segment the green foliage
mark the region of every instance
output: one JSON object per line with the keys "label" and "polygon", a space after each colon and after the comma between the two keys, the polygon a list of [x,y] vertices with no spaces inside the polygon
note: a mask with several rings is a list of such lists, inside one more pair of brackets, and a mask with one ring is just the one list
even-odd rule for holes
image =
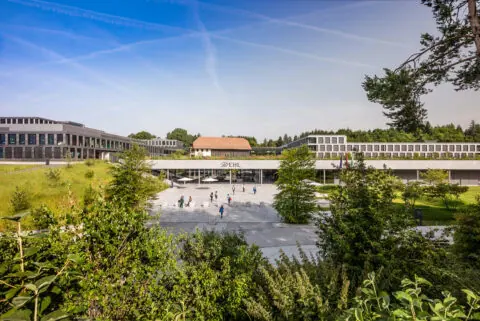
{"label": "green foliage", "polygon": [[402,280],[402,290],[393,293],[393,298],[387,293],[379,289],[376,283],[376,278],[374,273],[369,273],[368,278],[363,283],[361,290],[361,294],[356,298],[354,306],[349,310],[341,320],[353,321],[394,320],[476,320],[480,319],[480,296],[472,291],[465,289],[463,291],[467,298],[468,307],[464,307],[457,303],[457,299],[446,291],[442,293],[443,299],[431,299],[422,293],[422,287],[428,287],[432,284],[424,279],[416,276],[414,281],[407,279]]}
{"label": "green foliage", "polygon": [[90,167],[95,165],[95,161],[92,159],[88,159],[85,161],[85,165],[89,167]]}
{"label": "green foliage", "polygon": [[424,189],[420,182],[416,181],[412,182],[408,182],[405,186],[402,193],[402,199],[404,200],[405,204],[408,209],[412,210],[415,208],[415,204],[418,199],[421,199],[424,194]]}
{"label": "green foliage", "polygon": [[278,180],[274,183],[278,186],[279,193],[275,195],[274,203],[274,207],[287,223],[302,224],[307,223],[312,214],[316,211],[317,207],[315,201],[315,187],[309,184],[304,180],[312,180],[315,176],[315,161],[306,145],[296,149],[286,150],[282,153],[284,157],[281,161],[278,173]]}
{"label": "green foliage", "polygon": [[148,198],[152,197],[158,190],[156,183],[151,176],[151,169],[146,162],[146,151],[135,144],[131,148],[120,153],[120,163],[114,165],[111,170],[112,180],[107,188],[107,192],[110,198],[123,202],[127,208],[134,207],[140,207],[145,205]]}
{"label": "green foliage", "polygon": [[45,173],[45,175],[47,179],[52,186],[55,186],[59,184],[61,180],[61,173],[59,169],[57,168],[49,168]]}
{"label": "green foliage", "polygon": [[90,179],[94,177],[95,172],[93,170],[89,170],[85,172],[85,178],[86,178]]}
{"label": "green foliage", "polygon": [[16,186],[15,190],[12,195],[10,201],[11,206],[13,213],[16,213],[29,209],[31,205],[30,200],[31,197],[29,192],[27,188],[26,187],[22,187]]}
{"label": "green foliage", "polygon": [[464,208],[455,216],[456,222],[454,237],[454,251],[462,260],[473,264],[476,268],[480,268],[480,196],[477,196],[477,203],[473,205],[470,205]]}
{"label": "green foliage", "polygon": [[[387,171],[377,170],[371,167],[366,167],[361,154],[357,154],[355,165],[342,170],[340,177],[341,183],[334,192],[330,193],[330,212],[323,212],[317,223],[319,239],[319,247],[326,258],[338,265],[345,266],[349,280],[355,288],[364,277],[366,271],[375,271],[384,266],[387,270],[398,269],[399,265],[395,261],[396,253],[403,251],[402,245],[408,245],[409,240],[415,237],[415,233],[405,233],[406,229],[413,225],[411,214],[393,203],[398,186],[398,180]],[[389,271],[389,277],[396,278],[395,272]]]}
{"label": "green foliage", "polygon": [[429,185],[436,185],[444,183],[448,180],[448,173],[446,170],[434,169],[429,169],[425,172],[420,173],[420,176],[425,183]]}
{"label": "green foliage", "polygon": [[171,132],[167,133],[167,134],[166,138],[180,141],[184,143],[185,147],[191,147],[194,140],[200,136],[200,134],[196,135],[192,135],[187,132],[187,130],[180,128],[176,128]]}
{"label": "green foliage", "polygon": [[45,229],[53,225],[57,225],[57,221],[53,213],[46,205],[42,204],[41,206],[33,210],[32,209],[31,215],[33,219],[35,226],[40,229]]}
{"label": "green foliage", "polygon": [[411,70],[407,69],[402,69],[398,73],[385,68],[385,76],[382,78],[366,76],[362,86],[367,93],[367,97],[370,101],[381,104],[385,110],[382,114],[392,121],[387,124],[393,128],[410,133],[415,133],[419,130],[423,129],[426,118],[427,112],[420,100],[421,95],[426,94],[426,90],[416,82]]}
{"label": "green foliage", "polygon": [[133,134],[133,133],[127,136],[134,139],[138,139],[147,140],[156,138],[156,136],[146,131],[140,131],[140,132]]}

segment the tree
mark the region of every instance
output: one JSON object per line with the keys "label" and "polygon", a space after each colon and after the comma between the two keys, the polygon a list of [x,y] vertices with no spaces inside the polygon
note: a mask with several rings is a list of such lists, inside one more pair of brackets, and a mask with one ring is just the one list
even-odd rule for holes
{"label": "tree", "polygon": [[146,162],[146,150],[133,143],[131,149],[124,150],[120,155],[120,162],[111,168],[112,180],[107,188],[107,192],[111,200],[122,201],[127,208],[136,208],[145,205],[148,199],[154,195],[157,191],[157,187],[156,182],[151,177],[151,168]]}
{"label": "tree", "polygon": [[131,138],[138,139],[147,140],[156,138],[156,136],[146,131],[141,131],[135,134],[131,134],[127,136]]}
{"label": "tree", "polygon": [[475,264],[480,268],[480,195],[477,199],[476,204],[470,205],[461,210],[455,217],[456,221],[454,236],[454,251],[462,260]]}
{"label": "tree", "polygon": [[409,182],[406,184],[402,193],[402,197],[407,207],[408,208],[412,210],[416,207],[415,206],[416,201],[424,195],[424,189],[420,182],[416,181],[412,182]]}
{"label": "tree", "polygon": [[444,170],[430,169],[429,169],[425,172],[420,173],[420,177],[424,180],[426,184],[431,185],[437,185],[443,183],[445,183],[448,179],[448,172]]}
{"label": "tree", "polygon": [[407,230],[414,225],[411,214],[393,203],[398,187],[398,179],[389,172],[366,166],[361,153],[356,155],[356,161],[354,165],[342,169],[340,175],[341,184],[330,195],[330,211],[321,213],[317,224],[319,240],[318,245],[325,258],[340,266],[344,266],[353,289],[360,285],[366,272],[375,271],[383,267],[389,272],[384,272],[390,280],[402,278],[410,268],[406,268],[407,262],[398,262],[397,255],[407,255],[412,260],[417,260],[412,257],[423,255],[413,250],[405,250],[417,236],[413,231]]}
{"label": "tree", "polygon": [[282,146],[284,143],[284,142],[281,136],[280,135],[275,143],[275,146],[278,147]]}
{"label": "tree", "polygon": [[303,146],[296,149],[286,150],[282,153],[283,157],[278,172],[278,178],[275,183],[279,189],[279,193],[275,195],[274,202],[274,207],[287,223],[303,224],[307,223],[311,215],[315,212],[317,208],[315,200],[315,188],[304,180],[312,180],[315,176],[315,161],[307,146]]}
{"label": "tree", "polygon": [[431,84],[436,86],[442,83],[452,83],[456,90],[480,89],[480,16],[477,8],[480,4],[480,0],[421,0],[421,3],[431,9],[439,32],[439,36],[426,33],[421,36],[421,49],[409,57],[395,69],[384,69],[385,73],[382,77],[371,77],[367,76],[363,86],[370,100],[382,103],[386,109],[391,108],[395,111],[404,111],[404,114],[417,115],[422,115],[420,97],[432,91],[425,86]]}
{"label": "tree", "polygon": [[477,142],[480,141],[480,124],[476,123],[473,119],[470,123],[469,127],[465,130],[464,134],[467,141]]}
{"label": "tree", "polygon": [[426,94],[427,91],[413,80],[410,71],[406,70],[402,70],[398,73],[385,69],[385,75],[383,78],[366,76],[363,87],[367,94],[367,98],[373,102],[382,104],[385,111],[383,113],[391,122],[386,124],[393,128],[407,132],[413,133],[424,127],[424,122],[426,119],[427,112],[420,100],[421,95]]}
{"label": "tree", "polygon": [[187,132],[187,130],[180,128],[176,128],[171,132],[167,133],[166,139],[172,139],[180,141],[184,143],[185,147],[189,147],[192,146],[193,142],[196,138],[200,137],[200,134],[193,136]]}

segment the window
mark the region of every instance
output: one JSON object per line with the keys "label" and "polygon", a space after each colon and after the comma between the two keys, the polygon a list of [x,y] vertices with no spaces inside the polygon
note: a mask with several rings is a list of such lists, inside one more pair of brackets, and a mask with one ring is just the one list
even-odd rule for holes
{"label": "window", "polygon": [[0,134],[0,145],[5,145],[6,143],[6,141],[5,134]]}
{"label": "window", "polygon": [[415,145],[415,151],[420,151],[420,147],[421,149],[420,145]]}
{"label": "window", "polygon": [[337,137],[332,137],[332,144],[337,144]]}
{"label": "window", "polygon": [[72,135],[72,144],[73,146],[77,146],[77,136],[76,135]]}
{"label": "window", "polygon": [[325,151],[325,145],[319,145],[320,151]]}
{"label": "window", "polygon": [[63,142],[63,134],[57,134],[57,144],[58,144]]}
{"label": "window", "polygon": [[7,124],[11,124],[11,120],[9,117],[7,120]]}
{"label": "window", "polygon": [[35,124],[38,124],[39,123],[39,119],[35,119]]}
{"label": "window", "polygon": [[6,119],[5,118],[1,118],[0,120],[0,124],[5,124],[6,123]]}
{"label": "window", "polygon": [[13,124],[16,124],[16,119],[15,117],[12,121]]}
{"label": "window", "polygon": [[39,144],[41,145],[45,145],[46,141],[45,140],[45,134],[39,134]]}
{"label": "window", "polygon": [[439,151],[440,153],[441,149],[442,146],[438,144],[436,146],[435,144],[435,149],[438,153]]}
{"label": "window", "polygon": [[25,145],[25,134],[19,134],[19,144],[21,145]]}
{"label": "window", "polygon": [[318,142],[319,144],[323,144],[324,142],[324,138],[322,137],[318,137]]}
{"label": "window", "polygon": [[330,137],[325,137],[325,142],[326,144],[330,144]]}
{"label": "window", "polygon": [[48,145],[54,145],[54,134],[48,134]]}
{"label": "window", "polygon": [[8,134],[8,144],[11,145],[15,145],[16,143],[16,134]]}
{"label": "window", "polygon": [[394,145],[395,149],[395,151],[398,151],[396,152],[400,151],[400,145]]}
{"label": "window", "polygon": [[23,124],[23,119],[21,118],[19,119],[18,120],[18,124]]}
{"label": "window", "polygon": [[43,124],[44,122],[42,118],[40,121],[40,124]]}
{"label": "window", "polygon": [[401,145],[401,151],[407,151],[407,145]]}
{"label": "window", "polygon": [[28,134],[28,145],[36,145],[36,134]]}
{"label": "window", "polygon": [[345,143],[344,138],[345,137],[339,137],[338,140],[339,138],[339,143],[342,144],[344,144]]}
{"label": "window", "polygon": [[367,145],[367,151],[370,151],[371,152],[373,148],[373,146],[371,145]]}

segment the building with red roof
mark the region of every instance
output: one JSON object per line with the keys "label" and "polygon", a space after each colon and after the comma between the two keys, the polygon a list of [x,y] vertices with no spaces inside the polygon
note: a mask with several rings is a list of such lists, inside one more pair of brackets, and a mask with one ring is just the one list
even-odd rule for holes
{"label": "building with red roof", "polygon": [[251,151],[251,147],[249,143],[246,139],[237,137],[199,137],[193,142],[191,150],[191,156],[199,156],[208,157],[212,156],[229,157],[242,157],[249,156]]}

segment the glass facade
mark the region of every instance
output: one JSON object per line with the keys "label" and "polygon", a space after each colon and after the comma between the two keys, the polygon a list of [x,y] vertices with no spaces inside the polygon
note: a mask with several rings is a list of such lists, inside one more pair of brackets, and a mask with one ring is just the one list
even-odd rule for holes
{"label": "glass facade", "polygon": [[46,141],[45,138],[45,134],[39,134],[39,144],[41,145],[45,145]]}
{"label": "glass facade", "polygon": [[15,145],[16,143],[17,137],[16,139],[16,134],[8,134],[8,144],[11,145]]}
{"label": "glass facade", "polygon": [[28,145],[36,145],[36,134],[28,134]]}
{"label": "glass facade", "polygon": [[48,134],[48,145],[54,145],[54,134]]}
{"label": "glass facade", "polygon": [[19,134],[19,144],[21,145],[25,145],[25,134]]}

